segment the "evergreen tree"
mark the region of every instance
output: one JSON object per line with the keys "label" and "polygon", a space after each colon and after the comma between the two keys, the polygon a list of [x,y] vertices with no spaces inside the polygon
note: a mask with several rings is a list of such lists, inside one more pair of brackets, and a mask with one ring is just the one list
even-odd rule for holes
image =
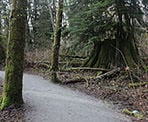
{"label": "evergreen tree", "polygon": [[27,35],[29,35],[27,42],[28,47],[30,47],[30,49],[39,48],[50,48],[51,44],[52,40],[51,42],[53,35],[53,31],[51,21],[51,19],[48,8],[48,4],[47,0],[29,0],[28,7],[28,24],[27,31],[28,29]]}
{"label": "evergreen tree", "polygon": [[[69,6],[75,10],[69,12],[68,15],[70,20],[69,22],[69,26],[68,30],[69,34],[74,39],[74,43],[79,46],[80,45],[84,47],[86,45],[92,44],[93,49],[91,54],[90,57],[85,64],[85,66],[95,67],[110,68],[114,66],[127,66],[132,67],[136,66],[136,64],[140,62],[139,60],[139,56],[137,44],[137,39],[138,33],[140,28],[145,26],[144,22],[143,21],[143,17],[144,11],[143,13],[142,7],[139,0],[101,0],[103,1],[98,0],[90,1],[92,0],[84,1],[78,1],[78,0],[74,2],[72,1],[70,2],[74,3]],[[76,9],[75,6],[79,6]]]}

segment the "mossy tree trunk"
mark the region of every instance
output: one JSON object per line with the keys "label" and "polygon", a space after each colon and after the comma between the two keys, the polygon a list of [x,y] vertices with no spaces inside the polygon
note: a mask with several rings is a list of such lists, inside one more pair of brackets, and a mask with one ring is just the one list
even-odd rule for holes
{"label": "mossy tree trunk", "polygon": [[114,63],[115,65],[115,49],[112,48],[112,45],[115,45],[115,40],[111,40],[107,39],[103,41],[98,41],[94,42],[94,47],[90,56],[89,60],[87,60],[87,62],[83,65],[89,67],[93,67],[108,68],[112,66]]}
{"label": "mossy tree trunk", "polygon": [[[125,66],[132,67],[136,66],[136,65],[138,61],[138,56],[137,47],[135,43],[127,40],[119,42],[119,48],[116,47],[116,40],[104,40],[102,43],[101,41],[94,44],[94,48],[91,54],[89,59],[85,62],[84,66],[91,67],[109,68],[118,67],[118,66],[121,67]],[[118,56],[117,54],[118,51]]]}
{"label": "mossy tree trunk", "polygon": [[24,56],[25,37],[26,23],[27,17],[26,12],[27,0],[12,0],[11,3],[12,3],[9,28],[9,33],[7,49],[7,55],[6,62],[5,75],[4,86],[2,96],[2,100],[1,109],[3,109],[12,105],[19,105],[23,104],[22,91],[22,84],[23,74]]}
{"label": "mossy tree trunk", "polygon": [[58,64],[59,65],[58,63],[59,57],[60,41],[61,39],[62,23],[63,7],[63,0],[59,0],[58,3],[58,8],[56,14],[57,12],[56,21],[56,26],[54,32],[55,30],[54,35],[54,40],[52,49],[51,62],[51,77],[52,81],[57,82],[58,80],[56,74],[56,70],[57,72],[59,68]]}

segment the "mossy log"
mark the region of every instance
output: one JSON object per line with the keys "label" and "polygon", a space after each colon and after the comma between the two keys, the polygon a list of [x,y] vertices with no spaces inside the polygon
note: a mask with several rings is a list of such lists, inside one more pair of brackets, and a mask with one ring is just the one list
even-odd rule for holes
{"label": "mossy log", "polygon": [[86,59],[87,57],[75,55],[59,55],[60,57],[65,58],[75,58],[82,59]]}
{"label": "mossy log", "polygon": [[80,82],[86,82],[86,79],[81,77],[81,78],[72,79],[67,81],[64,81],[63,84],[72,84]]}
{"label": "mossy log", "polygon": [[114,69],[110,71],[98,76],[92,79],[95,81],[97,81],[97,82],[102,80],[111,78],[119,74],[122,70],[122,68],[116,68],[118,69]]}
{"label": "mossy log", "polygon": [[95,71],[99,71],[108,72],[110,70],[108,69],[98,68],[86,67],[73,67],[69,69],[72,70],[82,70]]}

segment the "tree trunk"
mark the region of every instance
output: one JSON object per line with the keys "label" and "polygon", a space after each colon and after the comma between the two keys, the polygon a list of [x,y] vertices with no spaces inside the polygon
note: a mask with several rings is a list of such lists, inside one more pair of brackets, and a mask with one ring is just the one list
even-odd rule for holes
{"label": "tree trunk", "polygon": [[48,8],[51,20],[52,28],[54,32],[55,26],[54,13],[53,15],[54,11],[51,6],[51,1],[49,0],[47,0]]}
{"label": "tree trunk", "polygon": [[62,21],[63,7],[63,0],[59,0],[58,5],[56,20],[56,25],[54,35],[54,40],[52,50],[51,64],[51,68],[52,74],[51,73],[52,79],[52,81],[56,81],[57,80],[56,75],[56,71],[59,69],[58,65],[59,55],[60,43],[61,37],[62,25]]}
{"label": "tree trunk", "polygon": [[[94,45],[94,48],[91,55],[90,56],[89,60],[83,65],[89,67],[103,68],[108,69],[113,67],[117,65],[120,67],[125,66],[134,67],[138,62],[138,58],[137,46],[134,41],[130,41],[126,40],[122,41],[119,42],[119,48],[120,49],[116,48],[116,40],[106,40],[103,42],[98,42],[98,43]],[[120,53],[117,55],[117,50]],[[119,56],[117,57],[115,56]]]}
{"label": "tree trunk", "polygon": [[25,34],[26,21],[27,17],[26,12],[27,4],[27,0],[12,0],[12,5],[10,18],[9,33],[7,51],[7,55],[5,73],[5,78],[3,92],[2,96],[2,100],[1,109],[3,109],[12,105],[19,105],[23,104],[22,91],[22,84],[23,74],[24,56],[25,37]]}
{"label": "tree trunk", "polygon": [[[2,8],[2,7],[1,5],[0,8],[0,66],[2,62],[3,64],[5,57],[5,50],[2,43],[2,20],[1,22],[2,16],[1,18],[2,14],[2,10],[1,12]],[[2,6],[2,1],[0,3]]]}
{"label": "tree trunk", "polygon": [[121,66],[127,66],[131,68],[136,67],[139,62],[139,57],[138,48],[136,44],[135,37],[135,30],[134,26],[131,21],[135,21],[134,20],[130,15],[128,12],[127,10],[127,12],[123,11],[124,6],[123,1],[117,0],[116,1],[116,10],[118,20],[116,21],[118,22],[116,26],[115,25],[114,30],[116,30],[115,39],[106,39],[102,41],[98,41],[97,43],[94,43],[94,48],[91,55],[89,60],[86,62],[84,66],[98,67],[101,68],[108,68]]}
{"label": "tree trunk", "polygon": [[112,45],[115,45],[115,40],[109,40],[107,39],[103,41],[99,41],[94,43],[94,47],[91,55],[89,59],[89,60],[83,65],[88,67],[103,68],[107,69],[110,68],[114,63],[115,65],[115,49],[113,49]]}
{"label": "tree trunk", "polygon": [[32,27],[33,31],[32,29],[33,33],[32,36],[33,34],[33,43],[35,44],[37,41],[37,30],[38,32],[37,27],[37,22],[38,16],[38,12],[37,8],[38,10],[38,5],[37,4],[38,0],[34,0],[33,4],[34,14],[32,18],[31,19]]}

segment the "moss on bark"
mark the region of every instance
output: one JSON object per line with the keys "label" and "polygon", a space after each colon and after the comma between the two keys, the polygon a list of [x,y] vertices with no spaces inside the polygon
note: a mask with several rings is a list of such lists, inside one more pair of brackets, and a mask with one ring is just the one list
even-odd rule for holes
{"label": "moss on bark", "polygon": [[[132,41],[127,41],[129,40],[123,41],[119,41],[119,48],[117,51],[116,47],[116,40],[111,40],[107,39],[102,42],[94,43],[94,48],[91,55],[89,59],[84,65],[84,66],[91,67],[109,68],[115,67],[117,63],[119,67],[120,66],[124,66],[135,67],[138,61],[139,61],[138,57],[138,53],[136,44]],[[119,53],[117,58],[116,56],[116,52],[118,51]],[[117,59],[119,60],[116,60]]]}
{"label": "moss on bark", "polygon": [[94,44],[94,48],[91,55],[89,60],[84,64],[84,66],[91,67],[97,67],[95,68],[99,67],[104,68],[108,68],[112,66],[115,62],[114,59],[113,61],[115,51],[112,47],[113,44],[114,46],[115,41],[113,40],[104,40],[103,42],[99,41],[101,42],[95,42]]}
{"label": "moss on bark", "polygon": [[58,66],[59,64],[58,65],[59,55],[60,44],[61,36],[62,26],[62,22],[63,6],[63,0],[59,0],[57,12],[56,21],[56,25],[54,35],[54,40],[52,49],[51,62],[51,73],[52,71],[51,76],[51,80],[55,82],[60,81],[57,79],[56,72],[59,68]]}
{"label": "moss on bark", "polygon": [[7,54],[5,72],[5,76],[3,92],[2,96],[2,100],[1,109],[3,109],[6,107],[13,105],[18,105],[23,104],[22,91],[22,87],[23,87],[22,83],[23,75],[24,55],[25,37],[26,19],[26,12],[27,0],[12,0],[12,5],[11,12],[9,29],[10,29],[9,33],[7,49]]}

